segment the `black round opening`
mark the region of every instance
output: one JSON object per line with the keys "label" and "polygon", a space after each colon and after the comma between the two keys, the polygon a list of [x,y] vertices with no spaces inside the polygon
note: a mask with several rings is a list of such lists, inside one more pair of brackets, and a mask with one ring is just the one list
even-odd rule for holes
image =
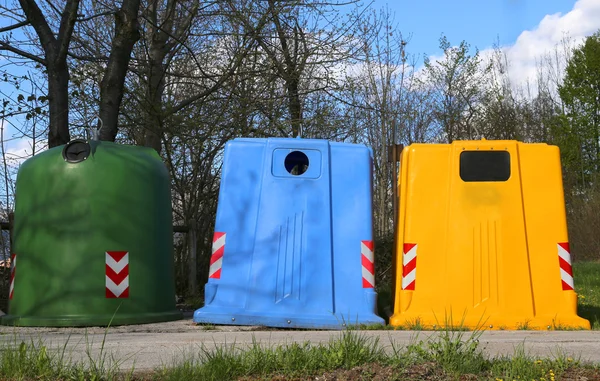
{"label": "black round opening", "polygon": [[91,149],[89,143],[83,140],[78,139],[70,142],[66,144],[64,148],[62,153],[64,160],[70,163],[78,163],[84,161],[90,155]]}
{"label": "black round opening", "polygon": [[307,171],[309,164],[309,160],[306,154],[300,151],[293,151],[287,155],[284,161],[285,168],[290,174],[295,175],[301,175]]}

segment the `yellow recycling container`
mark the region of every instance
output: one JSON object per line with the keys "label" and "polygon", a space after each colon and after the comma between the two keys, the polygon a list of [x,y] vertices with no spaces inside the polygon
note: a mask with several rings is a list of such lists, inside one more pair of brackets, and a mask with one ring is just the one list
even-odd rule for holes
{"label": "yellow recycling container", "polygon": [[569,328],[590,329],[590,323],[577,315],[577,296],[574,289],[568,238],[559,148],[545,144],[530,144],[513,141],[457,141],[451,144],[411,144],[402,151],[399,184],[399,209],[397,236],[397,254],[394,265],[394,313],[390,320],[390,325],[408,327],[418,325],[425,328],[454,327],[496,329],[550,329]]}

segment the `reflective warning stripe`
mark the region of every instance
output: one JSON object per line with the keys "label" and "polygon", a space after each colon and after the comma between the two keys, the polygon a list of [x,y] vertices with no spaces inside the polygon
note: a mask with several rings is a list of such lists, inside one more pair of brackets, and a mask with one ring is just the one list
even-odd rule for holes
{"label": "reflective warning stripe", "polygon": [[361,242],[361,253],[362,275],[362,282],[363,288],[374,288],[375,282],[374,268],[374,264],[373,241],[365,240]]}
{"label": "reflective warning stripe", "polygon": [[13,254],[11,256],[11,263],[12,267],[11,271],[10,280],[9,299],[11,299],[13,298],[14,286],[14,282],[16,263],[16,256],[17,255]]}
{"label": "reflective warning stripe", "polygon": [[220,232],[215,232],[213,238],[212,253],[210,261],[209,278],[220,279],[221,275],[222,263],[224,252],[224,248],[226,240],[226,233]]}
{"label": "reflective warning stripe", "polygon": [[403,250],[403,267],[402,290],[415,290],[416,275],[417,245],[418,244],[404,243]]}
{"label": "reflective warning stripe", "polygon": [[122,251],[110,251],[105,253],[105,290],[106,298],[129,298],[129,257],[128,252]]}
{"label": "reflective warning stripe", "polygon": [[558,251],[560,271],[563,290],[574,290],[574,284],[572,268],[571,262],[570,247],[568,242],[564,242],[562,243],[558,243]]}

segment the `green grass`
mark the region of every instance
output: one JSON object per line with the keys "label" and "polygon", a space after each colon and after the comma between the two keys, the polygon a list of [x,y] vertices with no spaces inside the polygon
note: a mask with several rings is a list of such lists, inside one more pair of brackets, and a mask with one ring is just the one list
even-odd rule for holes
{"label": "green grass", "polygon": [[242,349],[233,344],[212,350],[203,347],[195,354],[182,362],[172,364],[155,372],[151,379],[160,380],[267,380],[276,377],[277,380],[310,379],[327,372],[361,369],[360,379],[370,379],[375,376],[374,369],[385,367],[392,369],[397,378],[388,379],[417,379],[415,370],[429,364],[426,377],[434,374],[443,379],[458,379],[463,375],[473,375],[476,379],[495,380],[558,380],[565,371],[584,366],[576,360],[560,354],[552,358],[540,359],[528,356],[522,348],[517,348],[514,356],[493,358],[486,356],[479,344],[480,331],[467,332],[461,331],[442,331],[438,338],[416,341],[405,347],[390,342],[391,350],[386,351],[381,343],[364,332],[348,330],[341,333],[341,338],[330,340],[327,344],[294,343],[277,347],[265,346],[255,341],[248,349]]}
{"label": "green grass", "polygon": [[165,380],[232,380],[245,376],[260,376],[265,377],[275,373],[291,377],[296,377],[314,374],[328,370],[337,369],[347,369],[364,364],[385,362],[387,358],[382,346],[374,339],[361,335],[356,334],[352,331],[345,331],[339,339],[332,339],[328,344],[294,343],[281,346],[264,346],[255,341],[249,348],[245,349],[238,348],[235,344],[225,345],[212,350],[203,345],[196,354],[190,356],[182,362],[172,364],[168,367],[164,367],[156,373],[156,379]]}
{"label": "green grass", "polygon": [[573,265],[573,271],[575,286],[575,290],[578,295],[578,315],[590,321],[593,330],[600,330],[600,262],[575,262]]}
{"label": "green grass", "polygon": [[119,363],[102,350],[98,358],[94,358],[91,354],[89,344],[86,340],[86,360],[81,362],[73,362],[67,350],[68,339],[64,346],[57,348],[51,348],[45,345],[41,340],[19,341],[15,336],[13,340],[0,344],[0,379],[5,380],[108,380],[119,378],[125,380],[132,378],[132,373],[123,374],[119,369]]}
{"label": "green grass", "polygon": [[0,344],[0,380],[167,380],[271,380],[313,379],[326,373],[353,372],[359,376],[351,379],[373,379],[382,369],[388,371],[386,380],[399,379],[459,379],[465,375],[470,375],[466,379],[501,380],[558,380],[566,372],[590,367],[593,377],[600,377],[600,371],[560,353],[550,358],[536,358],[529,355],[519,346],[513,355],[494,358],[488,357],[480,346],[479,339],[482,331],[458,331],[446,330],[423,340],[418,339],[422,333],[416,333],[411,343],[406,346],[401,346],[391,340],[387,346],[364,331],[346,330],[325,343],[293,343],[277,346],[254,341],[247,347],[233,343],[209,347],[203,344],[179,360],[150,372],[136,374],[132,371],[123,373],[117,370],[117,363],[105,360],[105,353],[95,360],[90,356],[82,363],[70,362],[65,347],[50,349],[41,342],[20,342],[16,341]]}
{"label": "green grass", "polygon": [[551,381],[558,380],[567,370],[583,366],[579,361],[569,357],[563,356],[547,359],[536,359],[526,353],[522,346],[515,348],[515,352],[511,357],[505,356],[496,359],[491,363],[490,374],[497,380],[542,380]]}

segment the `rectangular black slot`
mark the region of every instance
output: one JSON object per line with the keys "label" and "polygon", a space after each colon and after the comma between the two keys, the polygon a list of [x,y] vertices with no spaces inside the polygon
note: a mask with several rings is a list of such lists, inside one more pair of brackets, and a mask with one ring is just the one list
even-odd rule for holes
{"label": "rectangular black slot", "polygon": [[460,156],[460,176],[463,181],[468,182],[479,182],[492,181],[496,182],[509,180],[511,174],[510,167],[510,154],[506,151],[463,151]]}

